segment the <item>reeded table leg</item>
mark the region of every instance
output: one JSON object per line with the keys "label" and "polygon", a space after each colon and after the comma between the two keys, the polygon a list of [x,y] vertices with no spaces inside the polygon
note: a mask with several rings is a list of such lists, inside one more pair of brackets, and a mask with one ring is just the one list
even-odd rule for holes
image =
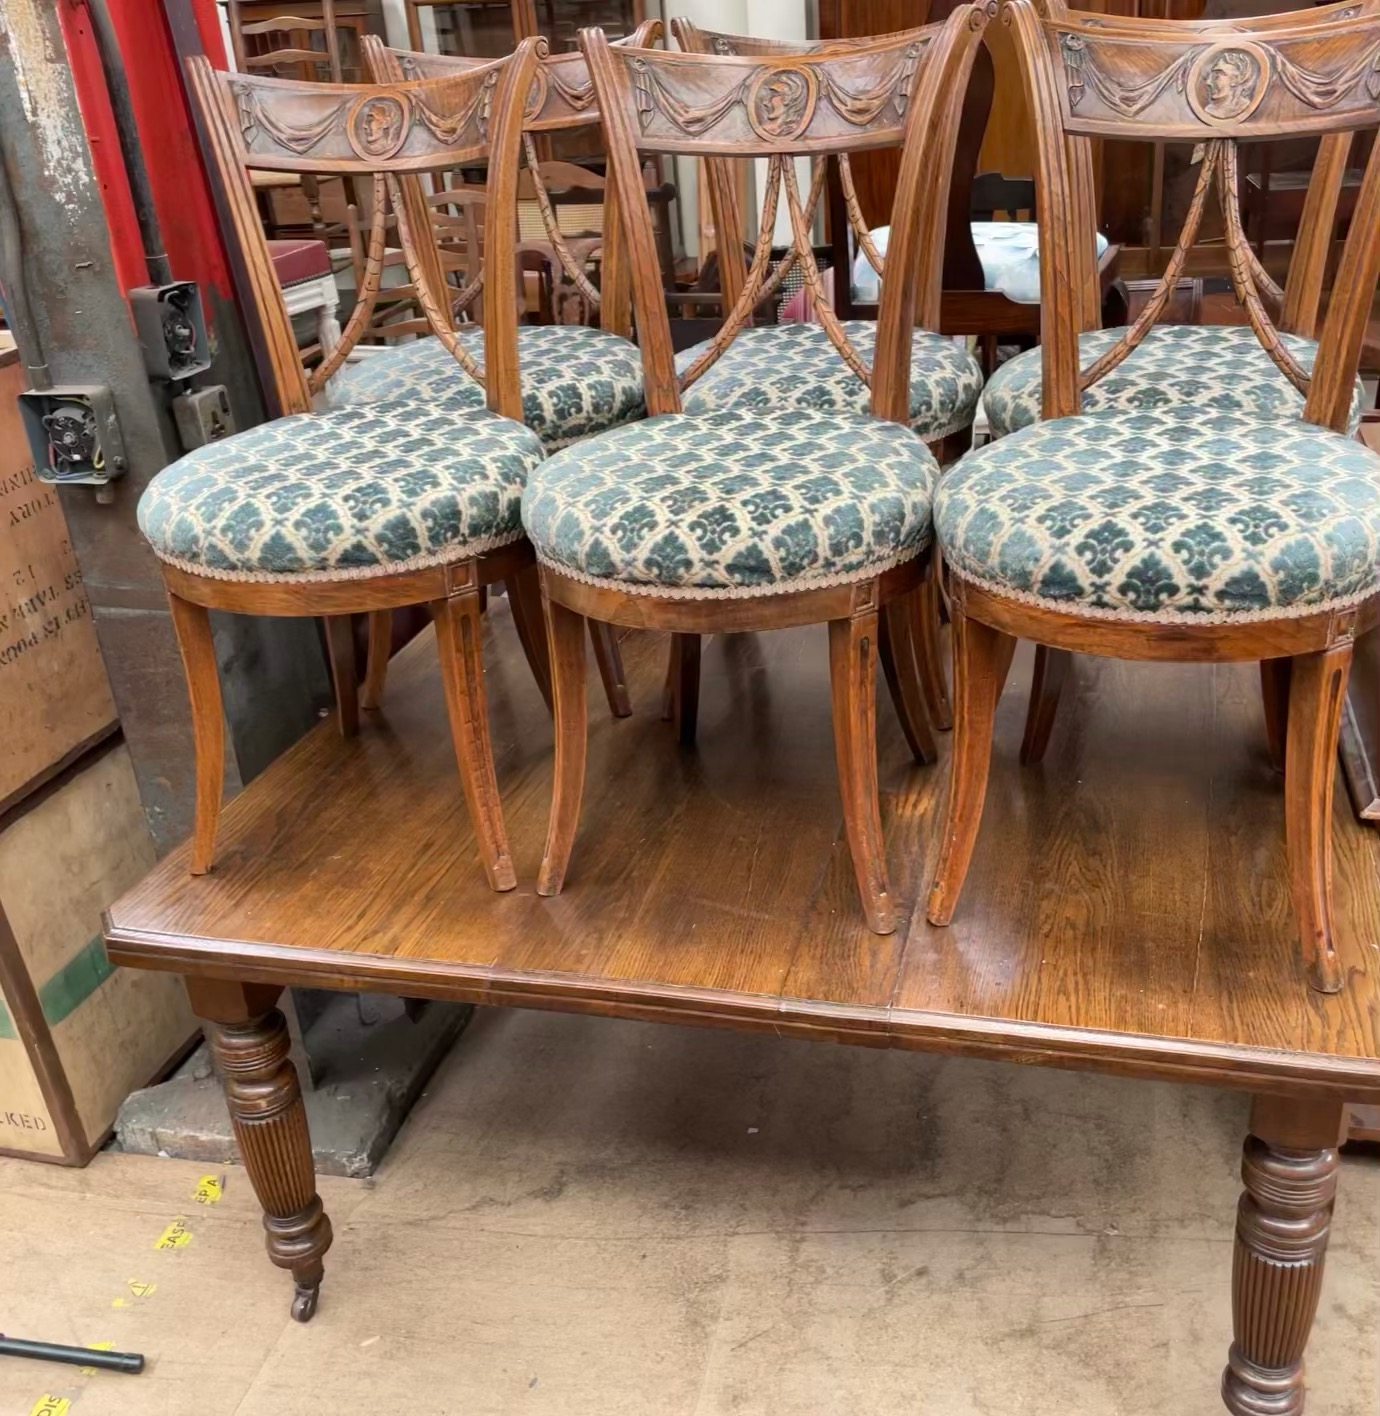
{"label": "reeded table leg", "polygon": [[282,990],[277,987],[236,984],[188,977],[186,984],[193,1009],[207,1024],[207,1032],[225,1088],[233,1129],[249,1179],[263,1208],[268,1253],[273,1264],[291,1271],[296,1289],[290,1313],[296,1321],[307,1322],[316,1311],[323,1274],[323,1258],[332,1241],[331,1225],[316,1191],[313,1158],[298,1076],[289,1056],[290,1039],[283,1014],[274,1006]]}
{"label": "reeded table leg", "polygon": [[1336,1189],[1343,1107],[1340,1102],[1257,1097],[1241,1163],[1245,1190],[1239,1205],[1233,1268],[1233,1310],[1234,1340],[1222,1383],[1222,1399],[1233,1416],[1301,1416],[1305,1408],[1303,1355],[1317,1310]]}

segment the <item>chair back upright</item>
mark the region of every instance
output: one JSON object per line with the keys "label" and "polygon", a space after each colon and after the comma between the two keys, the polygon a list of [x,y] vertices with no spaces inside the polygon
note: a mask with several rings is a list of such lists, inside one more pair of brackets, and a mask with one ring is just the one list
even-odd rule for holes
{"label": "chair back upright", "polygon": [[[1232,285],[1261,344],[1287,378],[1306,396],[1306,418],[1345,428],[1380,246],[1374,207],[1364,206],[1367,191],[1380,201],[1380,168],[1372,155],[1336,284],[1343,299],[1330,310],[1324,346],[1311,377],[1301,369],[1280,334],[1315,335],[1339,202],[1355,134],[1380,126],[1380,3],[1374,0],[1238,20],[1177,22],[1068,11],[1063,0],[1006,0],[1001,16],[1015,37],[1037,143],[1037,218],[1040,228],[1044,417],[1078,412],[1081,393],[1125,359],[1169,307],[1213,191],[1221,208]],[[1087,305],[1096,284],[1085,267],[1094,242],[1095,214],[1076,174],[1091,171],[1092,143],[1106,137],[1157,144],[1173,141],[1197,143],[1198,178],[1175,249],[1144,310],[1119,341],[1086,370],[1079,369],[1076,334],[1088,328]],[[1240,146],[1305,136],[1322,138],[1285,284],[1275,282],[1245,237],[1242,218]]]}
{"label": "chair back upright", "polygon": [[[766,159],[767,174],[752,261],[719,331],[682,375],[675,372],[670,329],[656,265],[650,217],[643,204],[619,201],[629,252],[649,414],[679,412],[682,393],[719,358],[756,309],[798,265],[816,305],[819,320],[842,360],[871,391],[871,409],[876,415],[909,424],[910,350],[915,323],[932,324],[937,311],[949,169],[944,137],[953,133],[963,89],[986,18],[984,9],[965,4],[940,25],[848,49],[758,56],[664,52],[612,46],[600,30],[585,29],[580,37],[603,118],[614,184],[624,191],[638,182],[644,153],[691,155],[722,162],[745,157]],[[827,156],[886,147],[900,148],[903,156],[892,215],[888,263],[908,277],[884,281],[874,362],[870,369],[828,303],[810,239],[822,190]],[[771,259],[776,214],[783,194],[794,239],[784,258]],[[814,168],[808,196],[801,195],[794,158],[811,158]]]}
{"label": "chair back upright", "polygon": [[[521,421],[522,411],[518,374],[516,319],[516,200],[523,112],[536,70],[538,41],[528,40],[511,57],[473,67],[463,74],[423,83],[348,85],[306,83],[216,71],[202,55],[187,60],[188,75],[258,318],[261,351],[280,415],[306,411],[365,331],[379,295],[389,212],[428,324],[465,372],[485,387],[488,408]],[[255,204],[249,173],[255,170],[342,174],[371,188],[369,248],[358,297],[338,344],[314,371],[304,370]],[[485,320],[482,367],[456,338],[451,310],[435,296],[435,249],[427,207],[416,204],[420,186],[405,179],[458,166],[487,169],[487,210],[507,217],[490,221],[482,277],[491,308],[509,314]]]}

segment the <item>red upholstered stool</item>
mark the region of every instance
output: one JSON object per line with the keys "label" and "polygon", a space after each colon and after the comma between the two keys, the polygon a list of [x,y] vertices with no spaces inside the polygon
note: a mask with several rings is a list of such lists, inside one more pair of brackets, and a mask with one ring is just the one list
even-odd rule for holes
{"label": "red upholstered stool", "polygon": [[340,342],[341,330],[337,317],[339,293],[335,281],[328,249],[324,241],[312,239],[280,239],[267,242],[274,270],[282,289],[290,317],[316,310],[318,339],[324,357]]}

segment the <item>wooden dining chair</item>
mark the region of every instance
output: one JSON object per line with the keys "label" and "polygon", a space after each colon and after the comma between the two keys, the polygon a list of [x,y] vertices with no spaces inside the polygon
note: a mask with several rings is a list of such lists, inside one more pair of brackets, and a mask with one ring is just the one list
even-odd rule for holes
{"label": "wooden dining chair", "polygon": [[[956,103],[986,12],[967,5],[917,40],[861,48],[847,54],[800,54],[768,59],[682,54],[612,46],[598,29],[580,34],[601,111],[631,264],[650,418],[555,454],[524,496],[524,523],[539,555],[552,655],[557,741],[552,813],[537,891],[550,895],[562,889],[576,833],[584,778],[586,729],[584,619],[670,630],[698,646],[698,635],[827,622],[836,751],[846,833],[866,921],[879,934],[896,928],[880,824],[875,737],[875,674],[881,620],[890,624],[899,705],[915,741],[933,750],[917,669],[915,599],[930,572],[928,512],[939,466],[912,427],[910,348],[913,328],[937,292],[936,227],[947,176],[931,138]],[[782,267],[769,259],[782,190],[794,233],[793,252],[813,290],[821,284],[793,158],[886,145],[904,150],[893,221],[895,259],[917,279],[887,285],[871,368],[826,311],[824,327],[870,393],[869,409],[734,406],[699,416],[684,413],[684,395],[725,350]],[[754,256],[723,333],[688,370],[677,374],[648,211],[622,194],[638,188],[642,157],[648,153],[764,157],[768,173]]]}
{"label": "wooden dining chair", "polygon": [[[1269,417],[1299,417],[1305,399],[1247,326],[1169,322],[1166,318],[1185,268],[1188,247],[1181,244],[1166,265],[1176,284],[1159,285],[1150,327],[1130,355],[1084,393],[1085,410],[1164,408],[1237,410]],[[1317,321],[1347,167],[1350,133],[1323,136],[1304,202],[1303,214],[1283,289],[1265,272],[1260,281],[1260,298],[1273,310],[1281,341],[1302,369],[1311,369],[1317,354]],[[1123,17],[1127,33],[1151,41],[1156,34],[1268,34],[1282,28],[1323,29],[1362,15],[1380,13],[1380,0],[1360,1],[1245,19],[1180,22]],[[1043,354],[1038,346],[1006,362],[988,380],[982,397],[993,438],[1032,424],[1041,416]],[[1037,650],[1020,761],[1031,766],[1043,760],[1073,664],[1069,655],[1043,645]],[[1090,366],[1118,344],[1120,329],[1100,327],[1105,281],[1083,268],[1078,279],[1098,282],[1081,292],[1079,358]],[[1049,14],[1068,26],[1068,52],[1075,60],[1082,42],[1101,28],[1100,17],[1068,10],[1063,0],[1050,0]],[[1284,749],[1274,705],[1280,694],[1276,666],[1265,660],[1262,669],[1271,752],[1282,768]],[[1092,159],[1085,143],[1071,155],[1080,191],[1092,190]],[[1357,379],[1350,428],[1359,424],[1365,392]],[[1084,232],[1095,229],[1094,209],[1085,200],[1078,213]]]}
{"label": "wooden dining chair", "polygon": [[[583,55],[574,53],[551,56],[544,40],[538,40],[538,70],[522,136],[525,165],[518,181],[536,200],[551,250],[561,270],[600,317],[600,328],[563,324],[520,326],[517,339],[523,375],[522,414],[550,452],[645,415],[640,356],[631,339],[630,276],[617,239],[603,241],[600,252],[601,279],[597,287],[563,231],[542,177],[541,145],[546,136],[598,124],[599,116]],[[468,381],[473,397],[478,391],[436,340],[402,343],[348,371],[332,390],[333,405],[405,398],[428,400],[461,396]],[[390,49],[375,37],[366,37],[362,49],[371,74],[382,83],[431,80],[469,73],[483,63],[469,58]],[[632,713],[616,638],[607,625],[591,625],[597,662],[611,708],[620,717]],[[462,289],[445,288],[459,340],[478,339],[479,325],[461,322],[483,290],[482,282],[469,282]],[[648,21],[627,42],[650,45],[660,38],[660,22]],[[372,652],[370,675],[381,691],[383,669],[374,667]],[[419,183],[415,184],[414,201],[426,203]],[[383,644],[382,625],[374,631]],[[432,201],[444,203],[439,190]]]}
{"label": "wooden dining chair", "polygon": [[[1095,27],[1056,12],[1042,16],[1032,0],[1009,0],[1002,14],[1015,36],[1035,126],[1044,315],[1040,420],[971,453],[947,474],[936,501],[936,527],[948,574],[955,647],[955,736],[950,797],[928,917],[937,925],[951,920],[975,845],[987,782],[995,707],[1017,637],[1057,650],[1150,661],[1272,662],[1285,745],[1285,822],[1294,913],[1310,984],[1333,993],[1346,983],[1332,934],[1331,821],[1339,721],[1355,639],[1380,619],[1380,457],[1352,437],[1357,365],[1380,269],[1380,147],[1370,159],[1315,356],[1305,359],[1270,313],[1281,299],[1245,238],[1240,216],[1238,144],[1314,133],[1341,169],[1351,136],[1380,124],[1371,78],[1380,48],[1380,16],[1221,30],[1162,24],[1154,31],[1106,14]],[[1201,143],[1197,185],[1170,265],[1142,314],[1087,363],[1088,283],[1078,225],[1086,222],[1079,156],[1097,138]],[[1209,205],[1221,208],[1234,287],[1265,357],[1303,405],[1278,414],[1216,404],[1210,396],[1109,408],[1095,394],[1149,339]],[[1282,308],[1312,334],[1322,238],[1316,225],[1303,232],[1299,289],[1282,291]]]}
{"label": "wooden dining chair", "polygon": [[[445,695],[464,792],[488,882],[497,891],[515,886],[489,741],[481,652],[480,592],[494,581],[507,582],[515,620],[538,681],[550,688],[532,551],[522,534],[518,502],[526,477],[544,455],[536,435],[521,423],[516,320],[491,317],[484,326],[482,371],[430,294],[434,254],[409,176],[462,164],[488,168],[490,208],[510,215],[491,223],[485,279],[492,310],[511,309],[515,298],[515,206],[523,111],[536,65],[535,45],[527,42],[513,57],[437,83],[384,86],[322,85],[217,72],[201,57],[189,61],[189,77],[272,361],[282,417],[190,453],[152,478],[139,503],[139,525],[160,561],[191,696],[197,767],[195,828],[190,863],[194,875],[211,869],[222,787],[225,729],[208,611],[326,617],[342,732],[358,732],[358,703],[350,634],[350,615],[428,603],[435,623]],[[364,288],[335,348],[310,375],[303,369],[254,206],[248,173],[255,170],[344,173],[368,181],[377,214],[389,209],[438,338],[486,389],[485,406],[473,409],[399,402],[311,413],[312,399],[352,350],[377,298],[384,222],[374,223]]]}

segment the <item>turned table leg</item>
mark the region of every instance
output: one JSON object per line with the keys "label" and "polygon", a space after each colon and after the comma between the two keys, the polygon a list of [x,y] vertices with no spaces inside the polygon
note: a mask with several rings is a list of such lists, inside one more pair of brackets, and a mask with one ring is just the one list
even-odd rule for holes
{"label": "turned table leg", "polygon": [[1244,1147],[1242,1170],[1245,1189],[1239,1204],[1233,1267],[1233,1343],[1222,1383],[1222,1398],[1232,1416],[1301,1416],[1305,1408],[1303,1355],[1317,1310],[1336,1189],[1343,1108],[1341,1102],[1257,1097],[1252,1108],[1251,1130]]}
{"label": "turned table leg", "polygon": [[331,1225],[316,1191],[314,1167],[305,1111],[296,1070],[289,1059],[290,1037],[283,1015],[275,1006],[282,990],[277,986],[245,985],[188,977],[186,983],[192,1007],[205,1022],[215,1061],[223,1081],[234,1132],[249,1179],[264,1211],[267,1250],[273,1264],[291,1271],[296,1288],[290,1314],[298,1321],[307,1322],[316,1312],[323,1272],[323,1258],[332,1241]]}

